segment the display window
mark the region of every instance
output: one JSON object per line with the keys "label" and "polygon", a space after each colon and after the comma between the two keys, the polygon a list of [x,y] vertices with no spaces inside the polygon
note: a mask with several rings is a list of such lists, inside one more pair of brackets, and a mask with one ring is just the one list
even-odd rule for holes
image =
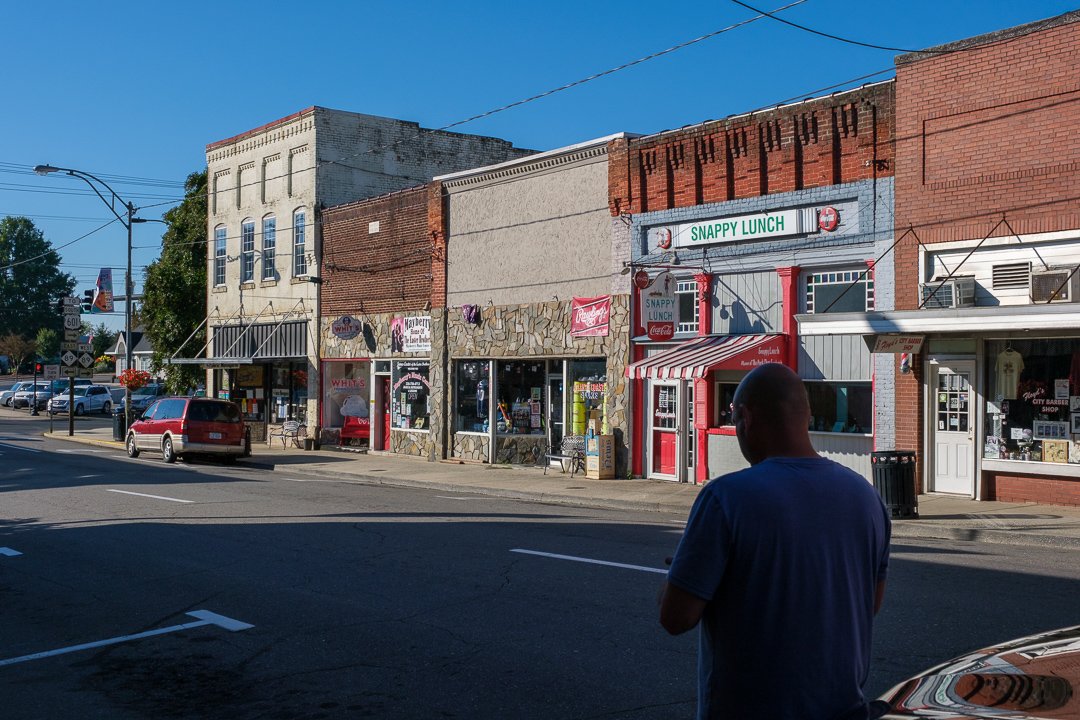
{"label": "display window", "polygon": [[602,428],[606,425],[605,408],[605,396],[607,391],[606,360],[602,359],[572,360],[568,361],[568,380],[571,386],[570,403],[571,435],[586,435],[589,420],[596,420],[597,432],[602,434]]}
{"label": "display window", "polygon": [[392,383],[392,428],[406,430],[427,430],[429,426],[430,398],[429,361],[397,361],[393,362]]}
{"label": "display window", "polygon": [[265,422],[267,405],[264,387],[265,366],[261,364],[243,365],[233,371],[234,380],[230,399],[240,407],[245,419],[251,422]]}
{"label": "display window", "polygon": [[870,383],[851,382],[807,381],[805,385],[809,399],[811,412],[810,429],[819,432],[869,434],[873,432],[873,405],[872,388]]}
{"label": "display window", "polygon": [[487,360],[460,360],[455,363],[454,400],[455,430],[459,432],[489,432],[490,374],[491,362]]}
{"label": "display window", "polygon": [[308,375],[306,362],[278,362],[271,365],[270,409],[272,422],[279,423],[289,420],[295,420],[301,423],[306,423],[307,396],[307,387]]}
{"label": "display window", "polygon": [[542,361],[501,361],[496,364],[496,385],[497,389],[496,418],[496,429],[499,434],[528,434],[537,435],[544,434],[544,387],[546,379],[546,363]]}
{"label": "display window", "polygon": [[354,361],[329,361],[323,363],[323,426],[328,427],[343,427],[345,417],[369,418],[369,398],[370,362],[365,360]]}
{"label": "display window", "polygon": [[987,400],[986,407],[984,457],[993,459],[1035,461],[1054,463],[1080,463],[1080,339],[991,340],[986,343]]}

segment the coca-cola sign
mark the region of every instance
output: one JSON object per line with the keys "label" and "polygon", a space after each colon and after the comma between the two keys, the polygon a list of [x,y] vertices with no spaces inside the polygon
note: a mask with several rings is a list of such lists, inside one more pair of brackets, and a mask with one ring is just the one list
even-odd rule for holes
{"label": "coca-cola sign", "polygon": [[641,293],[641,303],[647,336],[652,340],[659,341],[669,340],[673,338],[678,321],[678,306],[675,298],[676,280],[668,271],[661,271]]}
{"label": "coca-cola sign", "polygon": [[575,337],[604,336],[609,335],[609,326],[611,299],[611,295],[599,296],[601,297],[583,298],[573,298],[572,303],[571,328],[571,335]]}

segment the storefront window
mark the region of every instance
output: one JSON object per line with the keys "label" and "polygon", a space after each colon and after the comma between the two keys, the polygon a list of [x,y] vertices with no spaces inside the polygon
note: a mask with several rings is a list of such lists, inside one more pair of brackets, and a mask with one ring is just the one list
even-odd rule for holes
{"label": "storefront window", "polygon": [[987,370],[986,439],[983,452],[985,458],[1066,463],[1080,463],[1080,340],[1054,339],[1050,340],[987,341]]}
{"label": "storefront window", "polygon": [[589,360],[570,360],[568,378],[571,388],[571,435],[586,435],[589,419],[595,419],[598,433],[602,433],[607,420],[604,416],[605,398],[607,390],[606,359],[591,359]]}
{"label": "storefront window", "polygon": [[395,361],[393,365],[392,384],[392,427],[399,429],[407,429],[424,430],[428,429],[430,388],[429,375],[429,361]]}
{"label": "storefront window", "polygon": [[271,393],[270,402],[271,422],[280,423],[289,420],[296,420],[302,423],[306,422],[307,388],[307,364],[303,362],[278,362],[271,365]]}
{"label": "storefront window", "polygon": [[873,412],[872,389],[870,383],[814,382],[805,382],[809,398],[811,411],[810,429],[821,432],[854,433],[868,434],[872,432],[872,420]]}
{"label": "storefront window", "polygon": [[716,383],[716,411],[715,426],[719,427],[724,426],[733,426],[732,411],[731,409],[734,402],[734,395],[737,387],[737,383]]}
{"label": "storefront window", "polygon": [[243,365],[233,371],[235,375],[235,380],[231,399],[238,404],[246,420],[260,422],[265,421],[267,404],[264,392],[265,365],[258,364],[256,365]]}
{"label": "storefront window", "polygon": [[345,417],[369,418],[369,383],[370,361],[324,362],[323,381],[323,424],[327,427],[343,427]]}
{"label": "storefront window", "polygon": [[461,432],[489,432],[490,374],[490,360],[462,360],[455,363],[455,390],[454,394],[455,430]]}
{"label": "storefront window", "polygon": [[496,415],[496,431],[501,434],[543,434],[544,388],[546,377],[545,361],[499,361],[496,367],[497,404]]}

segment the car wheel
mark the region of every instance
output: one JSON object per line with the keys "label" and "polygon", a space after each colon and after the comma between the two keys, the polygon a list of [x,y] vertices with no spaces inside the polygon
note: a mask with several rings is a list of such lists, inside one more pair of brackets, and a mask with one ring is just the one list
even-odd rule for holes
{"label": "car wheel", "polygon": [[170,464],[176,462],[177,456],[174,451],[173,443],[170,437],[165,437],[162,441],[161,449],[163,461]]}
{"label": "car wheel", "polygon": [[75,407],[75,415],[78,416],[82,416],[84,413],[84,409],[82,404],[77,404]]}
{"label": "car wheel", "polygon": [[140,453],[136,445],[136,441],[134,433],[129,433],[127,440],[126,447],[127,455],[132,458],[136,458]]}
{"label": "car wheel", "polygon": [[110,402],[106,401],[102,407],[102,414],[107,415],[111,414],[112,407]]}

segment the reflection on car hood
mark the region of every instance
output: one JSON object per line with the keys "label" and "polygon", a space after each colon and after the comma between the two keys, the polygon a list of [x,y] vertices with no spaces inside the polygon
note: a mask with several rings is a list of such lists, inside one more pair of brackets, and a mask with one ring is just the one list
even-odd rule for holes
{"label": "reflection on car hood", "polygon": [[1031,720],[1080,718],[1080,625],[1018,639],[959,657],[901,683],[875,703],[877,711],[870,717],[897,720],[908,718],[935,718],[946,720],[985,719]]}

